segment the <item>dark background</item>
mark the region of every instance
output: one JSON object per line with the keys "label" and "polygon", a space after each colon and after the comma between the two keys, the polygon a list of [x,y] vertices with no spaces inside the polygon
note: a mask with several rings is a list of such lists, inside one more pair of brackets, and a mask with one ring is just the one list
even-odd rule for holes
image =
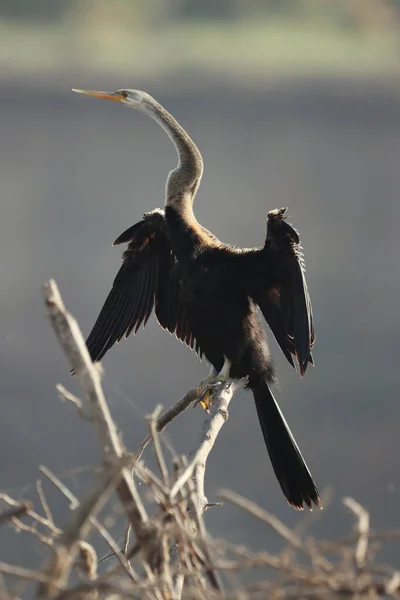
{"label": "dark background", "polygon": [[[276,395],[321,490],[331,488],[333,496],[315,530],[331,538],[348,534],[351,521],[340,502],[344,495],[353,496],[371,511],[374,527],[398,527],[399,481],[398,425],[399,419],[397,350],[400,333],[399,300],[400,90],[397,77],[293,75],[285,77],[259,75],[244,83],[239,75],[224,79],[208,73],[181,73],[170,80],[108,72],[56,70],[45,77],[10,77],[0,80],[0,166],[1,198],[0,241],[0,373],[2,409],[0,423],[0,489],[18,498],[34,496],[39,463],[59,474],[98,462],[99,454],[92,427],[78,418],[73,407],[59,401],[54,384],[60,382],[79,394],[77,383],[68,376],[68,367],[47,320],[42,298],[42,285],[50,276],[56,279],[68,309],[77,317],[85,335],[90,331],[119,267],[121,250],[110,246],[115,238],[146,211],[162,205],[166,173],[177,164],[174,150],[165,133],[147,118],[119,106],[71,94],[71,87],[144,87],[171,111],[193,137],[204,155],[205,173],[195,205],[196,217],[222,240],[242,246],[263,244],[268,209],[288,205],[290,218],[301,233],[316,324],[315,368],[301,381],[270,341],[281,378]],[[134,451],[147,433],[144,417],[160,402],[167,408],[208,373],[208,367],[171,336],[159,329],[153,317],[144,331],[117,346],[106,356],[104,384],[110,407],[128,448]],[[216,500],[219,487],[227,487],[245,495],[293,526],[300,516],[286,505],[270,466],[250,394],[240,392],[231,405],[230,416],[210,457],[205,488],[210,501]],[[207,513],[211,532],[256,548],[270,549],[275,542],[254,519],[228,506]],[[168,429],[169,438],[178,453],[191,452],[205,416],[199,410],[189,410]],[[31,566],[41,561],[39,545],[3,529],[0,558]],[[63,523],[69,510],[63,499],[46,487],[57,518]],[[88,486],[90,473],[63,477],[78,495]]]}

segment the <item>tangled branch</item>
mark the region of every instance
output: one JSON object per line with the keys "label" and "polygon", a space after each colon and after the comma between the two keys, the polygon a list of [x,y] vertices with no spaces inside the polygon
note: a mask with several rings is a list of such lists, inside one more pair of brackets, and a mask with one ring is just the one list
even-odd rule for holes
{"label": "tangled branch", "polygon": [[[372,598],[387,597],[398,598],[400,594],[400,574],[395,568],[378,565],[375,561],[376,553],[385,541],[400,536],[400,531],[380,532],[372,531],[368,512],[354,499],[345,498],[344,503],[354,516],[356,525],[354,534],[345,540],[330,542],[316,539],[304,533],[294,532],[272,514],[239,495],[226,490],[220,492],[221,499],[233,504],[279,536],[285,549],[280,553],[252,552],[244,547],[213,539],[207,531],[204,516],[209,505],[205,492],[205,477],[208,457],[227,418],[230,402],[240,383],[221,384],[215,393],[213,406],[205,420],[198,442],[187,458],[174,455],[170,466],[159,434],[196,399],[196,387],[191,390],[169,410],[162,414],[159,406],[148,418],[149,433],[135,456],[126,450],[120,439],[102,389],[99,370],[92,364],[76,320],[66,311],[56,285],[51,281],[45,285],[45,301],[53,328],[72,369],[76,372],[83,391],[83,401],[61,386],[57,386],[59,393],[77,407],[79,413],[95,431],[100,451],[100,459],[95,479],[82,498],[78,498],[61,479],[44,466],[40,468],[42,474],[70,503],[71,512],[64,525],[56,524],[41,481],[37,482],[40,515],[32,500],[22,502],[0,493],[0,524],[32,536],[49,550],[48,559],[37,571],[0,561],[0,598],[7,600],[19,596],[22,582],[35,582],[37,586],[36,598],[64,600],[115,598],[138,598],[146,600],[178,600],[183,596],[191,600],[276,599],[317,599],[341,597]],[[105,569],[100,571],[97,549],[89,540],[91,529],[96,529],[105,540],[117,561],[104,561]],[[130,527],[122,548],[109,529],[110,510]],[[142,459],[147,445],[153,446],[158,470],[151,471]],[[249,569],[261,570],[260,580],[249,585],[240,576]],[[115,513],[114,495],[121,511]],[[79,575],[78,583],[72,575],[74,569]]]}

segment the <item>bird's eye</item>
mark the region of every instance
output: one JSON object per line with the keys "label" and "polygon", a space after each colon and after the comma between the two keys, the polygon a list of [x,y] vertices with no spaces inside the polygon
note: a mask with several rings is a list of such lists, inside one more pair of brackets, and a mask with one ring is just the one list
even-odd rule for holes
{"label": "bird's eye", "polygon": [[122,99],[127,99],[128,97],[128,92],[126,91],[122,91],[121,90],[120,95]]}

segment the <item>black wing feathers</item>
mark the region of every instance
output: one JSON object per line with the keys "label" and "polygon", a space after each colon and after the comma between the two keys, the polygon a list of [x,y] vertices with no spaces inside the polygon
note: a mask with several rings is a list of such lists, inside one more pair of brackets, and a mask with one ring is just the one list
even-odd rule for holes
{"label": "black wing feathers", "polygon": [[[146,324],[153,309],[160,325],[202,356],[202,351],[190,328],[186,314],[180,298],[180,288],[176,268],[176,259],[167,236],[164,212],[158,209],[146,214],[141,221],[129,228],[118,237],[114,244],[129,243],[123,255],[123,263],[116,277],[112,288],[86,343],[93,361],[99,361],[114,344]],[[277,209],[268,214],[267,236],[264,248],[249,253],[250,263],[245,261],[250,268],[245,279],[250,294],[260,308],[271,330],[289,363],[294,366],[293,356],[297,358],[301,376],[305,373],[308,363],[313,363],[311,352],[315,340],[311,303],[305,279],[299,236],[295,229],[285,221],[285,209]]]}
{"label": "black wing feathers", "polygon": [[93,360],[101,360],[107,350],[107,345],[113,332],[117,327],[117,323],[127,299],[127,290],[120,290],[118,285],[114,285],[108,296],[106,301],[94,326],[86,342],[90,354]]}
{"label": "black wing feathers", "polygon": [[192,349],[194,349],[195,339],[190,329],[186,313],[180,298],[180,293],[179,282],[176,273],[175,264],[176,260],[172,250],[168,249],[168,253],[164,254],[158,285],[157,300],[156,299],[155,313],[160,325],[171,333],[175,333],[177,338]]}
{"label": "black wing feathers", "polygon": [[178,314],[177,310],[179,290],[179,283],[174,272],[175,258],[170,248],[166,246],[160,265],[160,273],[158,283],[158,290],[155,311],[156,316],[161,327],[168,330],[170,333],[174,333],[177,323],[177,318]]}
{"label": "black wing feathers", "polygon": [[298,233],[285,219],[286,209],[277,209],[269,212],[268,217],[267,233],[265,246],[260,251],[275,272],[271,283],[271,270],[268,278],[262,277],[262,269],[252,296],[260,308],[279,345],[290,364],[294,366],[292,355],[296,357],[301,375],[305,374],[308,363],[314,364],[311,352],[315,340],[312,309],[304,272],[304,266]]}
{"label": "black wing feathers", "polygon": [[194,338],[189,328],[185,313],[179,299],[179,284],[174,271],[175,258],[167,236],[163,211],[157,209],[150,213],[146,213],[141,221],[123,232],[113,244],[130,243],[123,255],[123,263],[114,281],[113,286],[86,343],[93,361],[100,361],[111,347],[132,332],[136,333],[142,324],[146,325],[154,306],[157,318],[162,326],[172,333],[176,331],[177,337],[191,347],[194,347]]}
{"label": "black wing feathers", "polygon": [[288,361],[294,369],[295,365],[292,357],[295,353],[295,351],[292,339],[289,337],[285,327],[286,320],[284,316],[281,308],[274,297],[271,296],[268,290],[257,295],[258,304],[277,342]]}
{"label": "black wing feathers", "polygon": [[311,355],[311,349],[314,343],[314,335],[313,320],[311,304],[307,286],[305,279],[302,265],[298,262],[291,265],[291,279],[288,283],[288,288],[292,291],[285,299],[285,303],[288,308],[289,316],[289,322],[288,331],[294,342],[295,352],[300,368],[300,374],[304,374]]}

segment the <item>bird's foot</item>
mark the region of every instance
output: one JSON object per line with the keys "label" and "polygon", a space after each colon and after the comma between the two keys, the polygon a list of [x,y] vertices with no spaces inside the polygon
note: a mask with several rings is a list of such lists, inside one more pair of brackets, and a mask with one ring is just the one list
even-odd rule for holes
{"label": "bird's foot", "polygon": [[194,403],[193,408],[199,404],[201,405],[208,415],[213,404],[213,397],[215,392],[215,388],[219,387],[220,383],[226,383],[230,379],[220,375],[210,377],[200,382],[196,390],[198,395]]}
{"label": "bird's foot", "polygon": [[219,374],[213,368],[208,378],[200,382],[197,388],[197,397],[193,406],[194,407],[200,404],[208,415],[212,406],[214,393],[221,383],[225,383],[229,380],[230,362],[225,358],[225,363]]}

